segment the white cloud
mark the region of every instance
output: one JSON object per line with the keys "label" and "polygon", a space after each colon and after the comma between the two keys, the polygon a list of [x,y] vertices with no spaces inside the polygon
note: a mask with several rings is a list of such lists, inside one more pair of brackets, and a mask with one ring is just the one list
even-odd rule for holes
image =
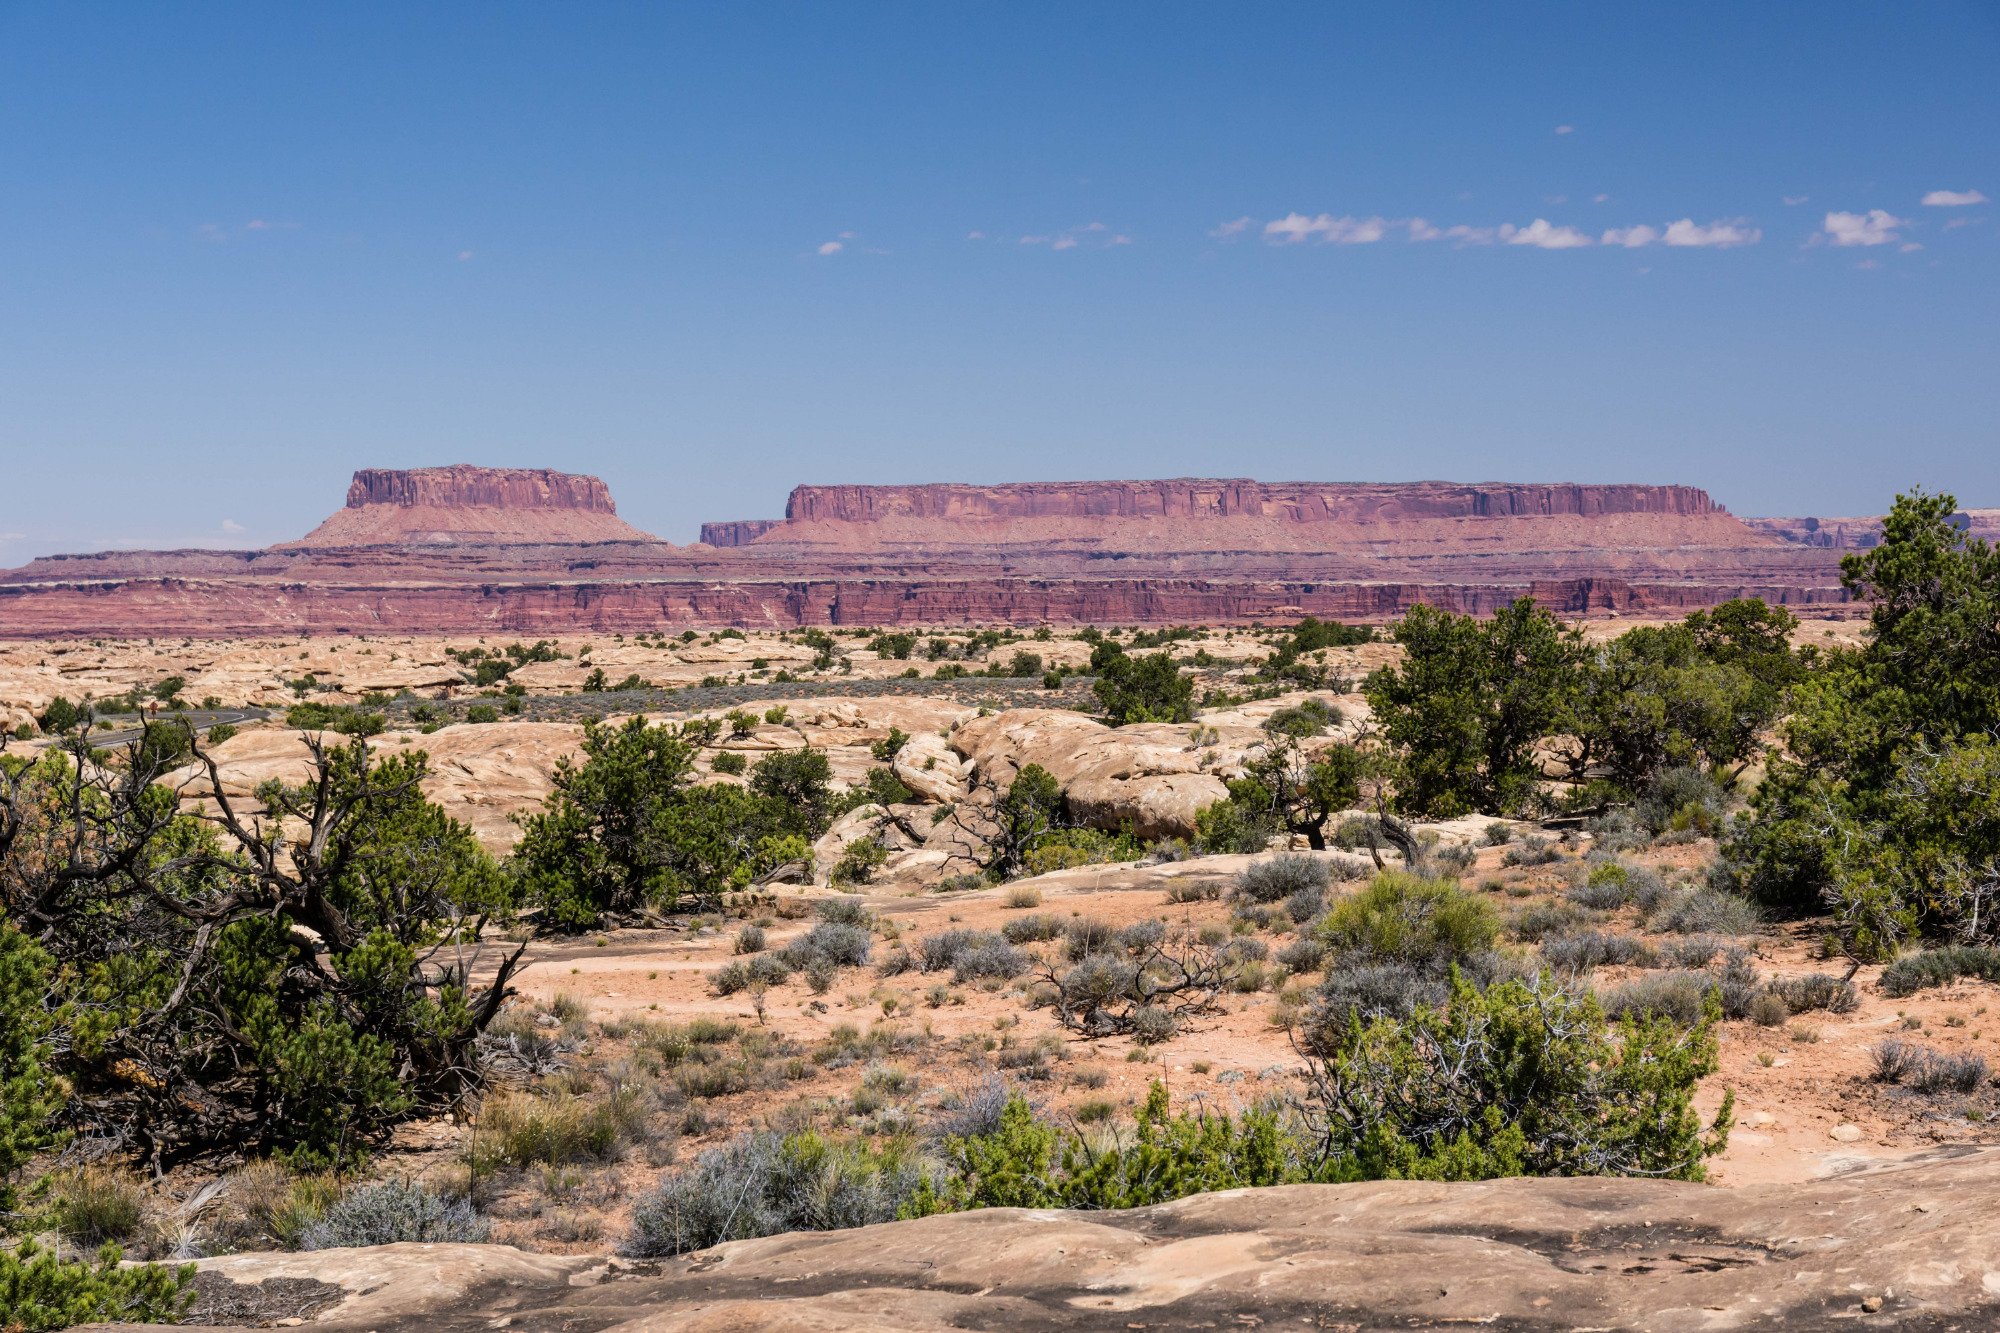
{"label": "white cloud", "polygon": [[19,532],[0,532],[0,544],[21,542],[26,540],[26,534]]}
{"label": "white cloud", "polygon": [[1455,241],[1460,245],[1491,245],[1495,239],[1495,229],[1458,224],[1446,229],[1443,234],[1445,238]]}
{"label": "white cloud", "polygon": [[1574,132],[1574,126],[1567,124],[1562,124],[1555,127],[1554,133],[1560,136],[1568,135]]}
{"label": "white cloud", "polygon": [[1421,217],[1409,219],[1406,224],[1409,240],[1413,242],[1429,241],[1438,238],[1443,234],[1441,230]]}
{"label": "white cloud", "polygon": [[1589,246],[1593,243],[1589,237],[1571,227],[1553,225],[1545,219],[1538,218],[1526,227],[1515,227],[1510,224],[1501,226],[1500,233],[1509,245],[1523,245],[1556,250]]}
{"label": "white cloud", "polygon": [[470,250],[461,250],[456,257],[459,262],[464,262],[472,260],[474,256],[474,252]]}
{"label": "white cloud", "polygon": [[232,519],[224,518],[220,525],[220,530],[227,534],[240,534],[247,530],[244,526]]}
{"label": "white cloud", "polygon": [[1336,217],[1323,213],[1310,218],[1295,212],[1281,219],[1266,224],[1263,233],[1266,240],[1278,244],[1295,244],[1311,239],[1333,244],[1366,244],[1378,241],[1385,235],[1389,223],[1380,216],[1360,219],[1349,216]]}
{"label": "white cloud", "polygon": [[1834,246],[1872,246],[1897,242],[1900,238],[1897,229],[1909,224],[1882,209],[1873,209],[1864,214],[1845,212],[1829,212],[1824,216],[1823,232]]}
{"label": "white cloud", "polygon": [[1019,238],[1019,245],[1036,245],[1049,243],[1050,237],[1044,235],[1025,235]]}
{"label": "white cloud", "polygon": [[1209,232],[1210,237],[1220,240],[1235,240],[1254,225],[1254,219],[1246,215],[1233,220],[1223,222]]}
{"label": "white cloud", "polygon": [[816,253],[821,256],[830,256],[840,252],[844,249],[844,243],[838,240],[831,240],[818,245]]}
{"label": "white cloud", "polygon": [[1601,243],[1608,246],[1621,246],[1627,248],[1641,248],[1659,239],[1660,232],[1650,226],[1641,224],[1625,228],[1608,229],[1602,234]]}
{"label": "white cloud", "polygon": [[1985,220],[1981,217],[1970,217],[1961,216],[1951,218],[1945,221],[1944,228],[1948,230],[1957,229],[1968,226],[1978,225]]}
{"label": "white cloud", "polygon": [[1073,235],[1064,235],[1056,238],[1051,245],[1052,250],[1061,251],[1075,248],[1079,242]]}
{"label": "white cloud", "polygon": [[1809,202],[1809,196],[1805,195],[1786,195],[1781,197],[1785,205],[1790,206],[1798,206]]}
{"label": "white cloud", "polygon": [[1592,203],[1602,204],[1610,201],[1611,196],[1607,193],[1597,193],[1592,198]]}
{"label": "white cloud", "polygon": [[1129,235],[1122,233],[1115,233],[1109,239],[1107,244],[1111,246],[1121,246],[1132,244],[1132,239]]}
{"label": "white cloud", "polygon": [[1899,248],[1899,252],[1904,253],[1912,253],[1925,249],[1921,243],[1911,242],[1905,242]]}
{"label": "white cloud", "polygon": [[1988,202],[1987,197],[1977,189],[1962,191],[1934,190],[1924,195],[1921,201],[1923,205],[1935,207],[1956,207],[1976,205]]}
{"label": "white cloud", "polygon": [[986,233],[980,230],[972,230],[967,235],[967,240],[982,240],[986,239]]}
{"label": "white cloud", "polygon": [[1724,221],[1719,220],[1703,226],[1685,218],[1668,224],[1663,239],[1668,246],[1681,247],[1732,248],[1757,243],[1761,238],[1761,229],[1745,225],[1744,219]]}

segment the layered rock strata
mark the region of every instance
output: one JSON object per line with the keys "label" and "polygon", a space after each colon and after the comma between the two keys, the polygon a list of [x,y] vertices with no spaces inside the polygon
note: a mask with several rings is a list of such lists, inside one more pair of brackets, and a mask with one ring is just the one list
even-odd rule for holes
{"label": "layered rock strata", "polygon": [[652,537],[619,519],[607,485],[599,478],[544,469],[505,469],[457,465],[406,470],[364,469],[355,473],[343,508],[289,548],[329,548],[391,544],[432,544],[466,542],[555,542],[650,541]]}
{"label": "layered rock strata", "polygon": [[1237,623],[1317,617],[1381,621],[1422,602],[1483,615],[1526,595],[1569,615],[1674,613],[1745,595],[1803,608],[1841,605],[1836,550],[1753,530],[1694,487],[1477,484],[1350,485],[1190,480],[997,486],[799,487],[784,519],[709,524],[703,545],[673,546],[620,521],[602,481],[555,472],[459,468],[357,472],[346,507],[301,540],[262,551],[115,552],[45,558],[0,575],[0,635],[231,634],[402,630],[523,634],[558,630],[627,631],[686,625],[935,625],[981,623]]}

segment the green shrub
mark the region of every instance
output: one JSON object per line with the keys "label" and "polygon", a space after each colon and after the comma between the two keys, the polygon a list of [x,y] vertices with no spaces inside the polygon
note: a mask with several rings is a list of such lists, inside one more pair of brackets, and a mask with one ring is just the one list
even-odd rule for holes
{"label": "green shrub", "polygon": [[1724,1147],[1734,1105],[1731,1095],[1706,1127],[1691,1104],[1697,1081],[1717,1068],[1715,1026],[1721,1011],[1711,996],[1692,1027],[1667,1019],[1629,1020],[1608,1027],[1594,998],[1565,991],[1547,980],[1498,982],[1482,993],[1455,973],[1444,1006],[1419,1008],[1409,1019],[1355,1023],[1337,1047],[1319,1056],[1309,1119],[1326,1146],[1327,1178],[1468,1180],[1520,1175],[1632,1175],[1700,1180],[1706,1159]]}
{"label": "green shrub", "polygon": [[1384,871],[1360,892],[1336,904],[1318,929],[1330,953],[1366,962],[1403,964],[1421,973],[1437,975],[1492,948],[1498,936],[1498,923],[1492,906],[1448,881],[1427,880],[1405,872]]}
{"label": "green shrub", "polygon": [[1017,1094],[1007,1097],[995,1127],[983,1134],[947,1139],[944,1151],[950,1170],[942,1186],[926,1180],[905,1208],[906,1215],[986,1207],[1121,1209],[1146,1206],[1204,1192],[1270,1185],[1307,1178],[1308,1166],[1301,1141],[1288,1132],[1275,1109],[1252,1109],[1238,1119],[1201,1110],[1170,1114],[1165,1086],[1155,1081],[1139,1111],[1131,1142],[1100,1147],[1038,1118],[1029,1103]]}
{"label": "green shrub", "polygon": [[175,1323],[194,1300],[194,1264],[172,1269],[156,1265],[123,1266],[117,1246],[107,1244],[92,1260],[64,1260],[29,1241],[12,1250],[0,1246],[0,1313],[5,1315],[7,1333],[49,1333],[83,1324],[104,1322]]}
{"label": "green shrub", "polygon": [[861,837],[848,844],[842,855],[831,871],[831,883],[836,886],[843,886],[869,883],[888,858],[888,850],[872,837]]}
{"label": "green shrub", "polygon": [[740,775],[746,771],[749,763],[743,754],[732,751],[718,751],[711,760],[711,767],[714,772],[726,775]]}
{"label": "green shrub", "polygon": [[1168,652],[1137,658],[1118,652],[1100,666],[1093,660],[1099,676],[1092,687],[1110,725],[1119,726],[1140,722],[1185,722],[1193,719],[1193,679],[1183,674]]}

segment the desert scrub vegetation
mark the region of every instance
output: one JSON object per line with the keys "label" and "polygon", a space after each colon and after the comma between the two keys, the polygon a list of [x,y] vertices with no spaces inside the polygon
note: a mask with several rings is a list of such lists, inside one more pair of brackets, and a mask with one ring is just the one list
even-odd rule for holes
{"label": "desert scrub vegetation", "polygon": [[1314,929],[1325,974],[1309,1016],[1308,1041],[1325,1045],[1357,1016],[1366,1021],[1379,1016],[1406,1018],[1420,1006],[1440,1004],[1446,995],[1446,978],[1455,966],[1485,977],[1493,971],[1499,928],[1492,906],[1448,880],[1434,880],[1400,871],[1384,871],[1359,892],[1339,901]]}
{"label": "desert scrub vegetation", "polygon": [[477,1242],[486,1240],[491,1226],[466,1200],[445,1198],[420,1183],[394,1180],[356,1187],[327,1208],[318,1221],[305,1229],[300,1246],[308,1250],[379,1245],[401,1242]]}
{"label": "desert scrub vegetation", "polygon": [[1224,939],[1210,939],[1181,925],[1171,928],[1158,921],[1142,921],[1120,930],[1084,917],[1071,922],[1065,937],[1067,963],[1043,961],[1033,969],[1041,984],[1039,991],[1063,1027],[1090,1036],[1130,1035],[1143,1042],[1164,1041],[1192,1016],[1216,1010],[1219,996],[1241,971],[1243,955]]}
{"label": "desert scrub vegetation", "polygon": [[1892,997],[1903,998],[1929,988],[1946,986],[1963,977],[1987,981],[2000,981],[2000,948],[1989,946],[1961,946],[1937,947],[1899,957],[1884,968],[1879,981],[1883,991]]}
{"label": "desert scrub vegetation", "polygon": [[908,1139],[834,1141],[810,1130],[786,1135],[765,1131],[741,1135],[724,1146],[703,1151],[692,1166],[668,1176],[636,1205],[623,1253],[635,1257],[660,1257],[688,1252],[724,1242],[801,1230],[827,1230],[893,1220],[937,1170]]}
{"label": "desert scrub vegetation", "polygon": [[1887,1038],[1872,1048],[1873,1076],[1879,1082],[1906,1087],[1925,1094],[1969,1093],[1989,1082],[1990,1072],[1986,1058],[1975,1051],[1950,1054],[1897,1038]]}

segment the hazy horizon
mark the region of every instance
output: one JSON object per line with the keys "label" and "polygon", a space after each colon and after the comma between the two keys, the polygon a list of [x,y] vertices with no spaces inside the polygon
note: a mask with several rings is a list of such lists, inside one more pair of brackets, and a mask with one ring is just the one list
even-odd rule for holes
{"label": "hazy horizon", "polygon": [[44,554],[128,547],[262,546],[299,537],[341,504],[353,470],[467,461],[600,475],[632,525],[682,543],[705,521],[777,517],[794,484],[1045,481],[1201,476],[1320,481],[1492,480],[1693,484],[1738,515],[1872,515],[1913,485],[1955,493],[1964,507],[2000,506],[2000,266],[1991,201],[2000,190],[2000,18],[1990,5],[1941,0],[1893,8],[1695,5],[1640,12],[1573,2],[1504,10],[1445,3],[1357,13],[1314,4],[1010,6],[431,5],[82,7],[23,2],[0,9],[0,242],[1,568]]}

